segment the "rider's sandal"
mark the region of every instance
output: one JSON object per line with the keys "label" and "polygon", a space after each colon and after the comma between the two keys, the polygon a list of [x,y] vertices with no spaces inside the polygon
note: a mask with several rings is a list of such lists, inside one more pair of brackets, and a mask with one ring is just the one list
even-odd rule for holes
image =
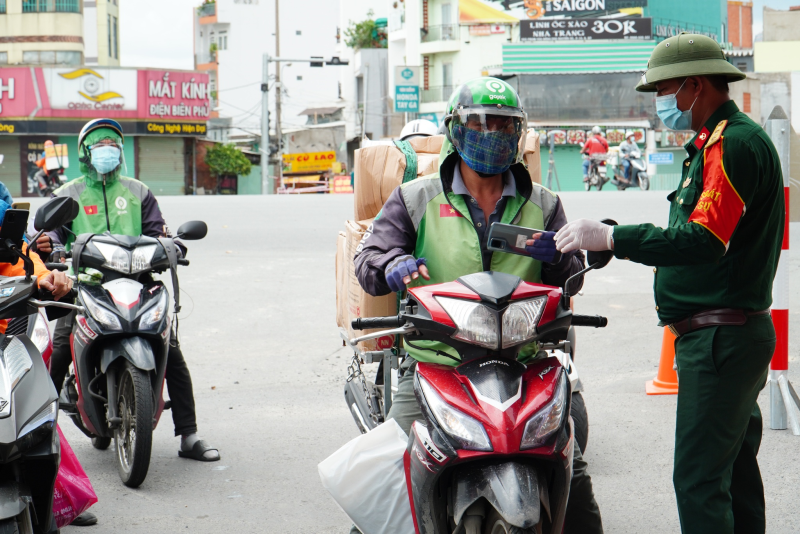
{"label": "rider's sandal", "polygon": [[[220,460],[221,458],[217,449],[209,445],[203,440],[197,440],[189,451],[184,451],[181,449],[178,451],[179,457],[192,459],[204,462],[212,462]],[[217,453],[216,457],[209,458],[204,455],[209,451],[216,451]]]}

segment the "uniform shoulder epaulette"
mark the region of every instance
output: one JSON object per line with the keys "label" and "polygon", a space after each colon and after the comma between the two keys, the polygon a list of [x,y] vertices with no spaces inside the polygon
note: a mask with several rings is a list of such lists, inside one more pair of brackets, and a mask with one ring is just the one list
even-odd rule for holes
{"label": "uniform shoulder epaulette", "polygon": [[708,142],[705,147],[707,149],[717,142],[721,137],[724,130],[727,125],[728,121],[723,119],[715,128]]}

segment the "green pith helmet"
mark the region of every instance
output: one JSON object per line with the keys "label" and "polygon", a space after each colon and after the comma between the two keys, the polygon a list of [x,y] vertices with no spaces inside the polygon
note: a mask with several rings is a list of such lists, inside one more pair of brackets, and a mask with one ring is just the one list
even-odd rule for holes
{"label": "green pith helmet", "polygon": [[709,37],[683,32],[656,45],[648,62],[647,69],[635,89],[640,92],[656,92],[656,83],[671,79],[693,76],[706,76],[721,75],[726,77],[728,82],[733,82],[745,79],[746,75],[727,61],[726,57],[719,44]]}

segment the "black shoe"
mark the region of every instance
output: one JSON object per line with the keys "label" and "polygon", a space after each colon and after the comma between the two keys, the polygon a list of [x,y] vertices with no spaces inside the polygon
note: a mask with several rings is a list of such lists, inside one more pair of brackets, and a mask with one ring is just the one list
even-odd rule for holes
{"label": "black shoe", "polygon": [[73,520],[70,524],[70,526],[91,526],[97,524],[98,520],[97,516],[92,513],[87,511],[81,514]]}

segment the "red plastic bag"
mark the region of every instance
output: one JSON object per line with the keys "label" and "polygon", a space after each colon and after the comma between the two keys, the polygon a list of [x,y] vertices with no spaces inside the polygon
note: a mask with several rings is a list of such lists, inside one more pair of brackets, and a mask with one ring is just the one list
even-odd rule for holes
{"label": "red plastic bag", "polygon": [[57,427],[61,445],[61,460],[55,483],[53,509],[58,529],[68,525],[79,515],[96,503],[98,499],[86,474],[59,427]]}

